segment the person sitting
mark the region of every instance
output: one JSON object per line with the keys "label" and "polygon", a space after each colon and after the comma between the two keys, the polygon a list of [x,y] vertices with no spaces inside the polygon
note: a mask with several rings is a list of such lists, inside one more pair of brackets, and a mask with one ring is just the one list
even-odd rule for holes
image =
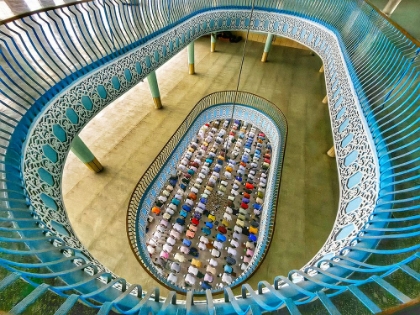
{"label": "person sitting", "polygon": [[230,243],[230,244],[233,248],[237,248],[239,246],[239,242],[233,239],[232,239]]}
{"label": "person sitting", "polygon": [[218,231],[223,234],[226,234],[227,232],[227,230],[224,224],[218,226]]}
{"label": "person sitting", "polygon": [[207,236],[211,234],[211,230],[209,228],[205,227],[204,226],[201,230],[203,234]]}
{"label": "person sitting", "polygon": [[223,216],[223,218],[227,220],[228,221],[232,221],[232,217],[229,213],[225,212]]}
{"label": "person sitting", "polygon": [[234,256],[236,256],[237,252],[238,251],[234,248],[230,247],[227,249],[228,254]]}
{"label": "person sitting", "polygon": [[242,235],[236,232],[234,232],[232,236],[234,238],[232,239],[239,240],[240,238],[241,236]]}
{"label": "person sitting", "polygon": [[221,250],[223,246],[223,244],[221,242],[217,241],[213,241],[213,247],[219,250]]}
{"label": "person sitting", "polygon": [[160,215],[161,211],[161,209],[157,207],[153,207],[152,210],[153,213],[157,215]]}
{"label": "person sitting", "polygon": [[232,274],[233,273],[233,269],[232,266],[228,265],[225,265],[224,268],[224,272],[228,274]]}
{"label": "person sitting", "polygon": [[190,230],[187,230],[186,235],[188,238],[193,239],[195,236],[195,232]]}
{"label": "person sitting", "polygon": [[220,233],[218,233],[216,237],[217,241],[222,242],[222,243],[226,241],[226,236]]}
{"label": "person sitting", "polygon": [[190,285],[192,286],[194,285],[196,281],[195,277],[190,274],[187,274],[185,277],[185,281],[186,285]]}
{"label": "person sitting", "polygon": [[254,234],[258,234],[258,228],[256,228],[252,226],[249,227],[249,232]]}
{"label": "person sitting", "polygon": [[228,284],[229,286],[232,282],[232,277],[229,275],[225,273],[223,273],[222,280],[224,282]]}
{"label": "person sitting", "polygon": [[179,247],[180,251],[184,254],[188,254],[190,251],[190,249],[186,246],[184,245]]}
{"label": "person sitting", "polygon": [[206,244],[202,243],[204,242],[199,242],[198,247],[200,250],[206,250],[207,249]]}
{"label": "person sitting", "polygon": [[234,265],[236,265],[236,261],[232,256],[228,256],[225,258],[227,263],[228,264],[233,266]]}
{"label": "person sitting", "polygon": [[177,276],[173,273],[170,273],[168,277],[168,281],[171,283],[176,284],[177,280]]}
{"label": "person sitting", "polygon": [[191,247],[190,250],[189,254],[194,257],[198,257],[199,255],[198,249],[194,247]]}
{"label": "person sitting", "polygon": [[217,267],[218,265],[218,264],[217,260],[216,260],[212,258],[208,260],[209,264],[209,266],[213,267]]}
{"label": "person sitting", "polygon": [[201,261],[196,259],[192,259],[191,261],[191,265],[196,266],[194,267],[200,268],[202,267],[202,263]]}

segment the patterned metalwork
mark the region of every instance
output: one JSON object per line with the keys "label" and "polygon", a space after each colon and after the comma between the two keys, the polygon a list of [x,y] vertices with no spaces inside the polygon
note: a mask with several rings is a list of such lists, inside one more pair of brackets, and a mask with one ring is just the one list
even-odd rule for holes
{"label": "patterned metalwork", "polygon": [[[319,299],[328,311],[333,309],[331,298],[344,292],[351,292],[369,311],[376,312],[381,308],[360,291],[364,284],[376,283],[404,303],[409,298],[384,281],[399,271],[418,282],[418,273],[411,268],[418,258],[419,244],[411,241],[420,235],[417,222],[419,213],[418,192],[419,162],[418,130],[419,86],[418,57],[420,49],[361,0],[287,0],[281,1],[255,0],[256,10],[252,21],[247,17],[252,0],[195,0],[191,1],[173,0],[139,1],[98,0],[30,15],[0,26],[0,143],[1,147],[0,212],[2,239],[0,264],[13,272],[3,283],[11,283],[19,277],[38,287],[40,278],[58,278],[69,284],[64,286],[49,285],[49,289],[66,298],[72,288],[78,295],[67,298],[70,304],[80,299],[90,306],[106,311],[112,308],[123,313],[140,311],[156,313],[160,310],[171,312],[214,313],[214,307],[226,314],[245,314],[249,311],[271,311],[284,306],[296,314],[297,306]],[[249,285],[242,285],[242,297],[235,297],[229,288],[225,290],[225,301],[215,301],[207,295],[207,304],[192,301],[192,295],[188,295],[186,304],[176,304],[173,292],[168,296],[165,303],[159,303],[159,290],[144,295],[139,285],[129,286],[94,260],[73,235],[62,204],[59,185],[63,162],[71,140],[93,115],[197,37],[218,30],[245,29],[249,24],[252,30],[274,33],[294,39],[316,51],[324,61],[328,97],[341,183],[340,204],[336,224],[327,242],[316,256],[301,270],[292,270],[287,277],[275,276],[273,285],[263,280],[255,293]],[[36,293],[41,294],[46,287],[44,283]],[[12,247],[22,242],[28,247]],[[128,293],[133,300],[124,299]]]}

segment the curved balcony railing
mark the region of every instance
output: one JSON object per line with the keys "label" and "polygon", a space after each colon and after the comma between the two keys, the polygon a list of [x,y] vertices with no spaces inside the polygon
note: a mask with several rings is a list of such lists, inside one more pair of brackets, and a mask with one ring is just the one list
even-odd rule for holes
{"label": "curved balcony railing", "polygon": [[[182,291],[179,287],[171,283],[156,270],[146,248],[146,244],[142,240],[146,239],[146,224],[149,211],[147,205],[154,201],[152,196],[162,188],[153,187],[153,184],[159,185],[154,179],[163,178],[168,179],[171,171],[176,165],[176,160],[172,156],[176,148],[181,152],[187,148],[178,149],[183,143],[185,147],[190,141],[183,141],[189,131],[191,136],[198,131],[191,132],[192,125],[206,112],[205,118],[200,118],[202,123],[217,119],[224,119],[232,117],[240,120],[246,113],[248,123],[255,125],[259,124],[271,142],[279,144],[273,150],[270,177],[273,178],[266,191],[266,196],[271,196],[264,205],[260,227],[259,237],[262,241],[258,243],[248,267],[240,276],[236,278],[230,286],[234,288],[251,276],[262,262],[271,244],[271,240],[275,227],[275,221],[277,210],[278,194],[280,187],[281,174],[287,133],[287,122],[282,112],[271,102],[254,94],[240,91],[223,91],[213,93],[202,98],[191,111],[145,172],[135,188],[130,201],[127,216],[127,229],[132,251],[147,272],[154,278],[171,290]],[[212,293],[223,292],[223,289],[213,289]],[[203,124],[195,124],[199,127]]]}
{"label": "curved balcony railing", "polygon": [[[353,299],[352,308],[360,307],[360,313],[375,313],[392,305],[383,300],[391,300],[395,304],[408,302],[418,295],[419,270],[418,257],[420,228],[419,191],[419,60],[420,48],[363,1],[293,0],[273,1],[255,0],[256,14],[251,22],[247,12],[251,8],[252,0],[183,1],[179,0],[137,1],[97,0],[32,14],[0,24],[0,106],[1,184],[0,215],[0,264],[5,277],[0,283],[0,290],[22,286],[22,280],[36,288],[25,297],[28,288],[19,290],[23,294],[11,313],[19,313],[35,301],[41,301],[49,291],[56,293],[55,303],[65,313],[79,300],[89,307],[98,308],[105,313],[112,308],[122,313],[159,312],[213,313],[217,310],[227,314],[266,311],[287,307],[291,313],[322,310],[332,312],[343,309],[342,299]],[[234,297],[230,290],[225,290],[225,301],[214,300],[207,294],[207,304],[193,303],[192,293],[187,294],[186,302],[177,303],[174,293],[161,300],[158,289],[144,295],[140,285],[130,285],[107,270],[74,239],[64,211],[57,219],[69,235],[60,234],[52,224],[51,208],[63,209],[61,195],[55,193],[59,186],[62,167],[72,137],[101,109],[196,38],[209,32],[227,29],[248,29],[277,33],[299,41],[319,53],[325,64],[329,104],[339,165],[342,189],[357,172],[373,176],[362,176],[362,185],[340,197],[347,200],[339,210],[345,219],[355,213],[349,210],[354,191],[363,195],[360,204],[355,200],[351,206],[358,208],[358,216],[367,218],[357,221],[355,232],[338,252],[329,256],[324,249],[304,270],[291,271],[288,276],[260,282],[256,292],[244,284],[241,297]],[[31,170],[39,169],[45,162],[57,186],[49,189]],[[64,127],[67,138],[62,144],[52,134],[47,136],[42,127],[51,127],[55,124]],[[122,84],[118,91],[110,90],[104,79],[107,72],[118,77]],[[66,108],[74,108],[80,120],[74,126],[65,121]],[[58,165],[45,160],[46,142],[57,155]],[[73,98],[84,94],[90,96],[92,108],[80,109],[80,98]],[[122,61],[131,74],[118,73],[112,65]],[[109,94],[104,99],[95,92],[100,84]],[[53,195],[41,198],[33,194],[39,188]],[[351,160],[349,147],[361,150],[355,160]],[[371,291],[383,290],[384,299],[378,299]],[[93,73],[105,74],[101,82]]]}

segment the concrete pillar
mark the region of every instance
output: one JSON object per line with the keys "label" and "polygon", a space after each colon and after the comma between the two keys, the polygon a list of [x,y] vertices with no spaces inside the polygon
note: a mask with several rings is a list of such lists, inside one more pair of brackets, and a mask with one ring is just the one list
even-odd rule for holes
{"label": "concrete pillar", "polygon": [[261,61],[266,63],[268,55],[269,51],[270,50],[274,35],[270,33],[267,36],[265,44],[264,50]]}
{"label": "concrete pillar", "polygon": [[101,164],[96,158],[79,136],[76,136],[73,140],[71,144],[71,150],[88,168],[97,173],[102,171],[103,170],[103,166]]}
{"label": "concrete pillar", "polygon": [[194,42],[192,42],[188,45],[187,50],[188,48],[188,60],[189,74],[191,75],[195,73],[194,62]]}
{"label": "concrete pillar", "polygon": [[147,79],[151,93],[156,109],[161,109],[162,107],[161,99],[160,97],[160,93],[158,85],[155,71],[152,71],[147,77]]}
{"label": "concrete pillar", "polygon": [[389,0],[388,2],[382,11],[382,12],[388,16],[392,16],[391,15],[395,10],[401,1],[402,0]]}
{"label": "concrete pillar", "polygon": [[325,72],[324,71],[324,65],[322,65],[319,71],[321,73]]}
{"label": "concrete pillar", "polygon": [[322,103],[327,104],[328,102],[328,96],[326,95],[322,101]]}
{"label": "concrete pillar", "polygon": [[217,34],[216,33],[212,33],[211,36],[211,52],[215,52],[216,44],[216,38]]}
{"label": "concrete pillar", "polygon": [[327,152],[327,155],[330,157],[334,158],[336,156],[335,151],[335,149],[333,145]]}

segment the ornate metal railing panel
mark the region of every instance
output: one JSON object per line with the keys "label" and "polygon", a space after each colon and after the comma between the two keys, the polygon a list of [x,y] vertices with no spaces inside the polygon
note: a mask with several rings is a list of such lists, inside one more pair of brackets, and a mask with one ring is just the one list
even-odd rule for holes
{"label": "ornate metal railing panel", "polygon": [[[419,158],[418,133],[419,109],[419,47],[406,38],[363,1],[291,0],[279,1],[255,0],[256,12],[251,22],[247,11],[251,6],[252,0],[180,1],[171,0],[128,2],[107,0],[87,2],[31,15],[0,25],[0,84],[1,206],[0,217],[2,236],[0,250],[1,264],[32,284],[37,286],[40,279],[61,279],[69,285],[53,284],[48,288],[60,295],[68,296],[67,289],[77,290],[78,297],[92,307],[115,308],[122,312],[151,307],[153,312],[163,308],[171,312],[183,307],[192,312],[212,312],[213,304],[210,296],[208,306],[191,304],[191,296],[187,296],[187,304],[159,304],[159,293],[149,292],[142,300],[141,286],[131,286],[127,291],[125,280],[116,277],[94,260],[73,235],[65,214],[59,190],[62,162],[67,153],[72,138],[94,114],[196,38],[210,32],[229,29],[247,29],[274,33],[295,39],[316,51],[324,61],[330,110],[341,183],[341,201],[336,225],[326,244],[308,266],[311,270],[291,271],[288,277],[275,277],[273,286],[261,281],[257,296],[248,285],[243,285],[243,298],[235,298],[230,290],[226,290],[226,304],[219,300],[217,306],[227,313],[245,313],[249,305],[264,310],[272,310],[284,305],[291,310],[318,297],[327,309],[331,310],[330,299],[343,292],[350,292],[373,312],[379,308],[355,287],[376,282],[404,303],[408,298],[383,280],[400,270],[418,281],[418,274],[411,268],[417,259],[419,228],[418,198]],[[71,109],[79,119],[71,121],[65,113]],[[112,77],[117,77],[120,87],[113,86]],[[288,297],[305,299],[293,302]],[[38,287],[41,294],[46,287]]]}

